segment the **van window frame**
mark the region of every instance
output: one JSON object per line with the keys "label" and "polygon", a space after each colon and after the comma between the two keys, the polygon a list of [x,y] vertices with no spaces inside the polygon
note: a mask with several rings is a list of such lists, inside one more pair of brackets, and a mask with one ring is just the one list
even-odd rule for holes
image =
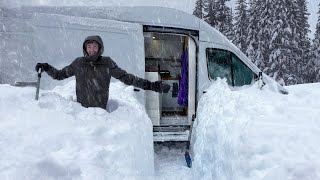
{"label": "van window frame", "polygon": [[[231,80],[231,84],[227,83],[230,85],[234,87],[235,85],[234,77],[233,60],[233,56],[240,61],[242,65],[251,70],[252,76],[253,74],[252,81],[256,79],[257,77],[257,76],[251,68],[247,66],[244,62],[242,62],[241,58],[240,58],[234,54],[234,53],[230,51],[225,49],[215,48],[206,48],[206,55],[207,71],[208,79],[211,81],[215,81],[215,79],[211,77],[210,73],[209,72],[209,57],[208,59],[209,54],[209,50],[214,50],[223,51],[227,52],[230,59],[229,58],[230,62]],[[244,84],[240,86],[249,85],[251,84]]]}

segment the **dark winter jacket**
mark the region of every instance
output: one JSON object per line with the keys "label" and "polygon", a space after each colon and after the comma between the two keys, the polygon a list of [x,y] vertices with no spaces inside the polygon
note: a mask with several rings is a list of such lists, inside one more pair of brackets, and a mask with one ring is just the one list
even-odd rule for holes
{"label": "dark winter jacket", "polygon": [[[62,80],[71,76],[75,76],[76,80],[76,91],[77,101],[85,107],[100,107],[105,109],[107,104],[109,93],[109,86],[111,77],[118,79],[127,85],[132,85],[141,88],[145,90],[150,90],[151,86],[151,82],[147,80],[140,78],[128,73],[117,66],[117,64],[109,57],[105,57],[101,56],[103,52],[104,48],[102,40],[99,36],[89,36],[84,40],[83,47],[84,57],[80,57],[75,59],[71,64],[65,67],[61,70],[58,70],[51,66],[47,72],[51,77],[58,80]],[[95,56],[91,57],[88,56],[85,46],[87,41],[91,41],[92,40],[98,42],[100,46],[99,52]]]}

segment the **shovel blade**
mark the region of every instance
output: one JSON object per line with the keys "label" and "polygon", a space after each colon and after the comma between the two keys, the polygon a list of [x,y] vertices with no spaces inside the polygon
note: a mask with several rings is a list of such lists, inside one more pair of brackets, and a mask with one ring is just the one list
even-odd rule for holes
{"label": "shovel blade", "polygon": [[190,155],[189,152],[185,152],[185,159],[188,167],[191,168],[192,166],[192,160]]}

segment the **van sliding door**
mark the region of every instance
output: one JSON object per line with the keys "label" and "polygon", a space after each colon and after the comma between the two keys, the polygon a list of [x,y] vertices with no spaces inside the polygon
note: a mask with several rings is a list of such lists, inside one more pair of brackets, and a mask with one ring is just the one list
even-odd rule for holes
{"label": "van sliding door", "polygon": [[196,102],[196,98],[195,100],[196,94],[196,60],[197,62],[196,53],[196,44],[192,38],[188,37],[188,54],[189,52],[188,61],[189,67],[188,72],[189,76],[188,77],[188,119],[191,124],[192,116],[193,115],[195,115],[196,109],[195,111]]}
{"label": "van sliding door", "polygon": [[[41,49],[41,51],[36,51],[34,63],[43,61],[44,60],[58,68],[70,64],[76,57],[83,56],[82,44],[86,37],[92,35],[99,35],[102,39],[104,43],[104,56],[109,56],[116,62],[118,66],[130,73],[131,73],[144,79],[145,75],[144,70],[145,68],[143,26],[139,24],[103,19],[89,18],[69,16],[53,14],[36,13],[33,18],[34,28],[34,39],[35,49]],[[138,91],[137,96],[142,105],[144,102],[144,91]]]}

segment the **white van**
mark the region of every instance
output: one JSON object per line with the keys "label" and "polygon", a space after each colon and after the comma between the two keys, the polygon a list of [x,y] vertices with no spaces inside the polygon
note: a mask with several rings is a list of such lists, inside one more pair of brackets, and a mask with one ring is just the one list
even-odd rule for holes
{"label": "white van", "polygon": [[[260,78],[266,84],[275,90],[286,94],[286,90],[273,80],[264,74],[234,45],[218,31],[202,20],[190,14],[173,9],[160,7],[22,7],[13,9],[1,8],[0,15],[0,38],[2,42],[1,57],[4,62],[7,57],[11,56],[10,47],[18,49],[17,60],[25,66],[33,70],[36,62],[47,62],[58,68],[70,64],[74,59],[82,54],[82,44],[85,37],[89,35],[98,35],[102,37],[105,45],[104,55],[109,56],[122,68],[128,72],[151,81],[161,80],[173,86],[168,94],[161,94],[135,89],[139,101],[144,104],[147,112],[154,125],[154,141],[187,141],[192,120],[196,117],[197,102],[217,77],[226,78],[229,86],[238,86],[249,85]],[[183,78],[187,81],[182,82]]]}

